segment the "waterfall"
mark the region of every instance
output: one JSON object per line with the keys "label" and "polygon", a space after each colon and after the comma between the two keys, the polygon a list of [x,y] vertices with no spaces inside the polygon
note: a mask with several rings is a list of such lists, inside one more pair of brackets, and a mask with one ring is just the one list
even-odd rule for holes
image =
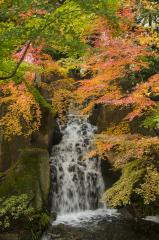
{"label": "waterfall", "polygon": [[59,214],[74,213],[86,210],[92,210],[101,207],[100,199],[102,194],[104,190],[104,184],[101,172],[101,163],[99,158],[95,157],[89,158],[87,153],[91,150],[93,143],[93,139],[96,128],[89,123],[86,116],[82,117],[74,114],[69,114],[67,123],[66,127],[61,128],[63,138],[59,145],[53,146],[51,159],[52,185],[52,209]]}

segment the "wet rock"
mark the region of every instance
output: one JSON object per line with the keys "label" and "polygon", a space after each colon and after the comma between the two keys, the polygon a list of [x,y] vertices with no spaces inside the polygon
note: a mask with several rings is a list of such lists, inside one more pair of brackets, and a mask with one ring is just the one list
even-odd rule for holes
{"label": "wet rock", "polygon": [[73,198],[73,193],[71,189],[69,189],[68,194],[68,198],[71,198],[69,199]]}
{"label": "wet rock", "polygon": [[75,165],[70,165],[68,168],[69,173],[70,172],[74,172],[76,167]]}
{"label": "wet rock", "polygon": [[11,232],[0,233],[0,240],[30,240],[32,237],[30,232],[26,231],[17,231],[19,230]]}
{"label": "wet rock", "polygon": [[75,173],[72,179],[73,181],[73,182],[77,183],[78,179],[77,175]]}
{"label": "wet rock", "polygon": [[84,144],[89,145],[89,139],[87,138],[85,139],[84,140]]}
{"label": "wet rock", "polygon": [[51,222],[49,223],[51,223],[56,220],[57,216],[57,213],[52,211],[51,210],[50,217]]}
{"label": "wet rock", "polygon": [[87,131],[85,130],[83,130],[82,133],[83,135],[87,135]]}
{"label": "wet rock", "polygon": [[79,147],[77,147],[76,150],[78,154],[82,154],[82,149]]}
{"label": "wet rock", "polygon": [[86,167],[86,163],[83,161],[78,161],[78,165],[83,166],[81,167]]}

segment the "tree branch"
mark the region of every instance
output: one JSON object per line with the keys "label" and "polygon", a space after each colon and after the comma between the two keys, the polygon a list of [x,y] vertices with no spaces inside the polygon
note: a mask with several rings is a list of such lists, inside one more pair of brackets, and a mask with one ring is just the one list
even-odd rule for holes
{"label": "tree branch", "polygon": [[26,55],[31,43],[31,39],[27,44],[24,52],[21,58],[17,64],[15,68],[11,74],[7,76],[1,77],[0,76],[0,80],[6,80],[11,78],[15,76],[17,72],[17,70],[18,70]]}

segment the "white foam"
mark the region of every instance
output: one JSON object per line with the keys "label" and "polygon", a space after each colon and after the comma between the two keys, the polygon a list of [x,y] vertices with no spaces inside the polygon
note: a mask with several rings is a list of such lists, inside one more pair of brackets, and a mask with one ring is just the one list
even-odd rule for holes
{"label": "white foam", "polygon": [[150,221],[154,222],[159,223],[159,215],[155,215],[157,216],[146,216],[144,219],[144,220],[149,221]]}
{"label": "white foam", "polygon": [[92,210],[88,210],[75,213],[70,213],[62,215],[58,215],[56,221],[55,221],[51,224],[54,226],[61,224],[73,226],[79,226],[90,223],[95,221],[97,223],[103,219],[110,217],[118,217],[120,214],[116,211],[118,210],[112,209],[105,209],[101,208],[103,209]]}

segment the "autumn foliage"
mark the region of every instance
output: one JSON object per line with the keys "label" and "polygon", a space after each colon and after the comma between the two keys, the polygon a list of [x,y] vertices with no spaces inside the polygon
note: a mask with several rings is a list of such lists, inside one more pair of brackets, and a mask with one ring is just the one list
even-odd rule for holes
{"label": "autumn foliage", "polygon": [[1,85],[1,93],[4,95],[1,99],[1,104],[3,104],[2,111],[2,117],[0,121],[0,125],[3,130],[4,133],[6,138],[9,138],[15,135],[19,135],[18,136],[23,134],[27,136],[32,134],[33,132],[38,130],[40,125],[41,113],[38,103],[35,100],[31,93],[29,92],[24,83],[23,83],[19,85],[18,86],[11,82],[10,84],[5,85]]}
{"label": "autumn foliage", "polygon": [[[124,106],[133,105],[133,110],[127,117],[130,121],[137,116],[143,114],[145,109],[146,111],[148,107],[154,107],[156,104],[147,97],[148,91],[150,86],[155,90],[157,86],[155,84],[158,80],[158,74],[149,79],[146,83],[141,81],[140,76],[140,71],[149,67],[148,58],[152,57],[155,53],[147,48],[147,45],[141,45],[139,40],[140,38],[140,33],[138,30],[134,32],[127,33],[123,33],[113,37],[113,32],[108,28],[107,23],[103,22],[101,29],[98,28],[99,34],[95,42],[97,49],[94,54],[94,55],[90,57],[86,66],[91,69],[94,74],[93,78],[80,82],[80,86],[77,90],[77,97],[81,103],[87,100],[88,104],[84,110],[85,113],[91,110],[95,104],[103,104],[120,106]],[[127,79],[127,81],[131,82],[132,75],[138,73],[138,79],[134,79],[134,83],[132,83],[132,88],[125,92],[121,83],[122,79]]]}

